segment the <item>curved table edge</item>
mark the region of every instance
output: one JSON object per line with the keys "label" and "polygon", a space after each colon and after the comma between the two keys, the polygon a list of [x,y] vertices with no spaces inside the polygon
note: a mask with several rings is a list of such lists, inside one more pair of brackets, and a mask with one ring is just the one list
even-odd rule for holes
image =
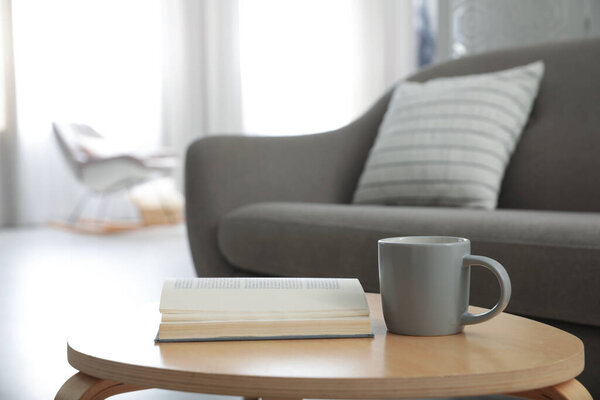
{"label": "curved table edge", "polygon": [[[140,387],[92,377],[81,372],[78,372],[65,382],[56,395],[55,400],[102,400],[115,395],[135,391],[149,389],[149,387]],[[583,385],[574,378],[569,381],[549,387],[524,392],[514,393],[504,393],[512,396],[534,400],[593,400],[591,395]],[[258,396],[249,397],[247,395],[243,400],[259,400]],[[271,397],[259,397],[265,400],[274,400],[277,398]],[[292,398],[287,398],[287,400],[292,400]]]}
{"label": "curved table edge", "polygon": [[[68,343],[68,361],[75,368],[85,374],[104,381],[113,382],[122,381],[125,376],[127,381],[120,384],[138,388],[156,388],[191,392],[250,397],[277,397],[298,398],[300,395],[307,398],[383,398],[469,396],[514,393],[526,394],[540,390],[525,379],[515,382],[514,377],[524,370],[504,374],[493,374],[493,381],[497,381],[495,390],[484,389],[481,385],[489,386],[490,374],[479,374],[460,378],[452,385],[442,385],[431,389],[431,379],[423,378],[414,378],[402,383],[402,393],[397,388],[397,381],[387,381],[377,378],[324,378],[317,380],[313,378],[298,378],[222,375],[176,370],[168,370],[147,366],[134,365],[98,358],[78,351]],[[584,363],[583,343],[580,352],[558,362],[536,370],[540,376],[546,374],[554,377],[553,381],[546,382],[544,388],[551,388],[573,379],[583,371]],[[423,387],[427,387],[429,391],[423,394]]]}

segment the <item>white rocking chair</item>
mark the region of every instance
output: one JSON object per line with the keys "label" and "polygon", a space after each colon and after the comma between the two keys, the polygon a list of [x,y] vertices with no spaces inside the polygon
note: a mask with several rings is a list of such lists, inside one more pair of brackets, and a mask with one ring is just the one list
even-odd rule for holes
{"label": "white rocking chair", "polygon": [[76,225],[85,206],[90,199],[92,195],[101,196],[100,205],[101,209],[106,196],[122,190],[128,190],[137,185],[169,174],[176,165],[177,159],[172,153],[161,151],[148,154],[141,154],[119,150],[105,138],[88,125],[71,123],[67,124],[53,123],[53,130],[61,151],[77,179],[88,189],[76,204],[68,219],[70,225]]}

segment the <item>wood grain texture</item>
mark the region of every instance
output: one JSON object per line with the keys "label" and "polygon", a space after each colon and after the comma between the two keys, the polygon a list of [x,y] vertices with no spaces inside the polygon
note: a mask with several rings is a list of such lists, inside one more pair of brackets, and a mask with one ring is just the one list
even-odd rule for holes
{"label": "wood grain texture", "polygon": [[293,399],[295,398],[290,398],[282,397],[278,398],[272,397],[263,397],[262,400],[302,400],[301,398]]}
{"label": "wood grain texture", "polygon": [[379,295],[368,294],[372,316],[374,339],[362,339],[254,341],[155,344],[153,340],[158,326],[158,313],[152,318],[141,317],[139,322],[134,318],[121,327],[115,322],[94,328],[93,332],[70,337],[68,345],[68,358],[71,365],[86,374],[107,380],[122,382],[136,386],[249,397],[278,398],[390,398],[464,396],[524,392],[548,387],[571,380],[583,370],[584,362],[583,344],[579,339],[563,331],[534,321],[504,313],[488,322],[466,327],[463,334],[435,337],[416,337],[388,334],[383,321]]}
{"label": "wood grain texture", "polygon": [[74,375],[68,380],[63,385],[56,395],[55,400],[102,400],[115,395],[128,392],[146,389],[131,385],[100,379],[86,375],[80,372]]}
{"label": "wood grain texture", "polygon": [[593,400],[592,396],[582,384],[575,379],[573,379],[563,383],[549,387],[525,392],[511,394],[512,396],[535,400]]}

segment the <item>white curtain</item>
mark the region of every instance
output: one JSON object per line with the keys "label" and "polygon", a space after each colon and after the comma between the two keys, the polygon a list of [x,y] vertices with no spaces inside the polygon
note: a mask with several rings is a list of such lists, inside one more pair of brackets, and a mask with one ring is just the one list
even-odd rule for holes
{"label": "white curtain", "polygon": [[353,120],[395,82],[414,69],[412,13],[412,0],[298,0],[290,1],[268,0],[254,0],[240,3],[241,43],[244,121],[246,130],[253,133],[274,135],[312,133],[337,128]]}
{"label": "white curtain", "polygon": [[[163,132],[165,143],[180,153],[182,159],[188,143],[199,137],[214,134],[242,133],[243,129],[242,125],[240,68],[239,61],[239,32],[238,13],[239,5],[237,0],[163,0],[162,5],[163,31]],[[181,185],[182,169],[174,174]]]}
{"label": "white curtain", "polygon": [[357,79],[360,83],[358,95],[361,100],[357,106],[355,113],[359,113],[400,80],[416,70],[415,27],[413,20],[413,0],[359,0],[358,13],[360,17],[360,52],[358,56],[362,67],[361,73]]}
{"label": "white curtain", "polygon": [[163,126],[167,142],[182,151],[189,142],[203,135],[237,133],[276,135],[311,133],[336,128],[353,120],[396,81],[414,70],[415,60],[413,46],[412,0],[203,0],[163,0],[164,37],[163,104]]}
{"label": "white curtain", "polygon": [[17,205],[17,200],[15,196],[16,170],[16,108],[12,32],[11,0],[0,0],[0,225],[16,225]]}
{"label": "white curtain", "polygon": [[[67,165],[55,142],[51,127],[52,122],[77,122],[91,125],[103,135],[135,149],[157,147],[161,142],[160,78],[161,74],[160,23],[160,0],[52,0],[12,0],[12,12],[16,99],[18,129],[14,128],[11,134],[16,142],[16,150],[10,163],[15,173],[8,185],[10,201],[19,206],[16,212],[11,211],[13,222],[20,225],[36,225],[67,217],[84,189],[77,181]],[[115,196],[107,210],[107,216],[117,219],[136,217],[136,209],[122,196]],[[99,200],[95,198],[84,211],[84,216],[95,217]]]}
{"label": "white curtain", "polygon": [[[11,0],[0,0],[2,7],[3,78],[0,152],[1,180],[0,223],[38,224],[67,216],[83,190],[69,170],[58,149],[51,131],[52,121],[88,123],[105,135],[135,146],[150,147],[167,144],[183,156],[190,141],[205,135],[237,133],[278,134],[310,133],[339,127],[353,120],[397,80],[413,70],[411,0],[57,0]],[[181,168],[174,174],[181,185]]]}

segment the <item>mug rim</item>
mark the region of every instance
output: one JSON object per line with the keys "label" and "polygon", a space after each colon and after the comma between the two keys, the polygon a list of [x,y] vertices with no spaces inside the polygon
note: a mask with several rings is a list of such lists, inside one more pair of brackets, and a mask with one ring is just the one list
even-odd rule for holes
{"label": "mug rim", "polygon": [[425,235],[421,236],[412,236],[392,237],[380,239],[378,240],[378,244],[386,244],[408,246],[452,246],[470,243],[470,240],[462,237],[446,236],[428,236]]}

